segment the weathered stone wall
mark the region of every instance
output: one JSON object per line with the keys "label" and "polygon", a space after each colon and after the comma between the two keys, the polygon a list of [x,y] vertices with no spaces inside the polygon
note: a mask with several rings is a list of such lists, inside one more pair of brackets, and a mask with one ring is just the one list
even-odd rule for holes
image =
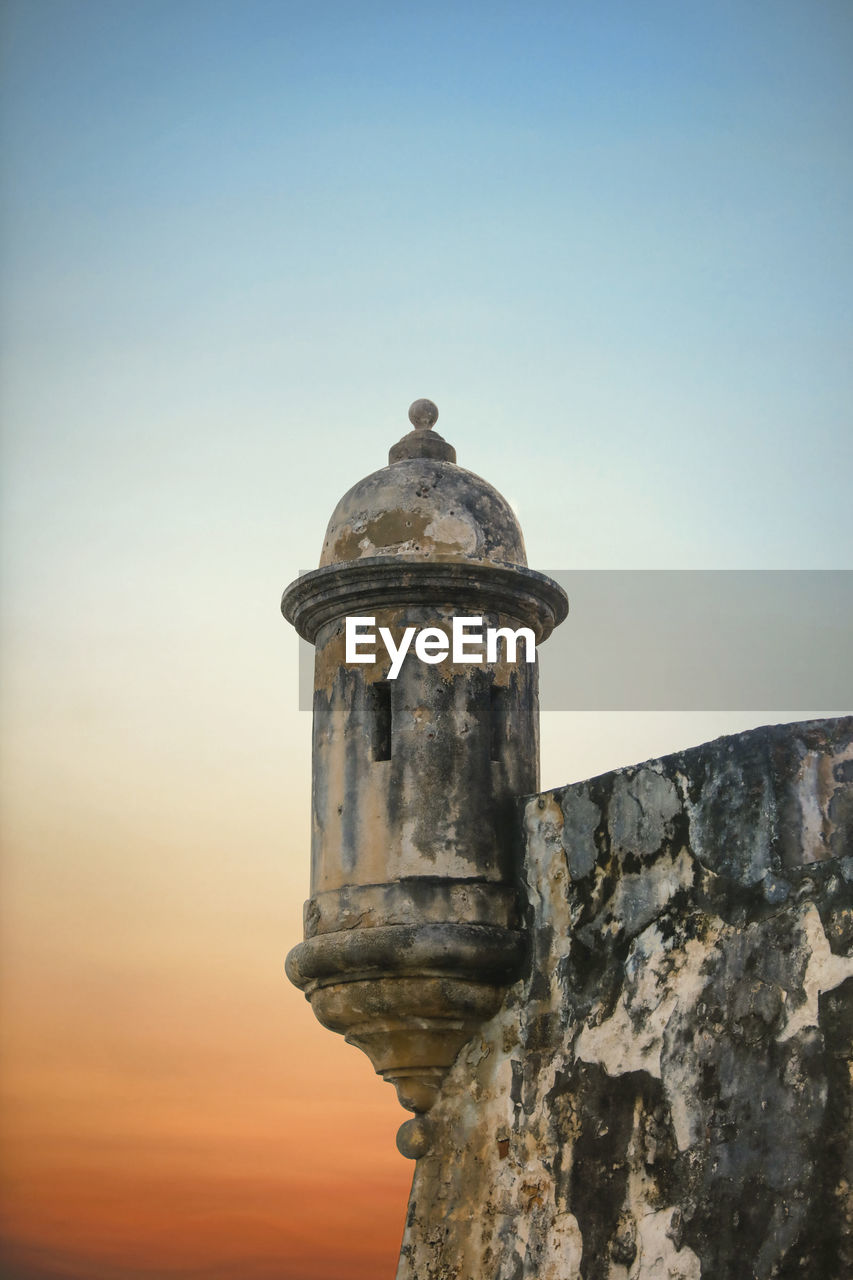
{"label": "weathered stone wall", "polygon": [[512,987],[501,1011],[462,1050],[429,1117],[433,1147],[416,1168],[397,1280],[664,1280],[842,1279],[853,1274],[853,1144],[851,1132],[851,1023],[853,1019],[853,718],[756,730],[528,799],[522,803],[530,957],[527,975]]}

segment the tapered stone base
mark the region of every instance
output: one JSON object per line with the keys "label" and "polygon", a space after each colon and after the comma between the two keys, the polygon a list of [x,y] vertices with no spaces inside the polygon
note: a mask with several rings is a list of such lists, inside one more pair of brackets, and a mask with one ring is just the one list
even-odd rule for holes
{"label": "tapered stone base", "polygon": [[524,937],[519,931],[505,926],[433,921],[426,923],[341,930],[315,935],[293,949],[287,959],[287,974],[306,994],[319,1021],[367,1054],[378,1074],[395,1086],[401,1106],[420,1115],[428,1111],[437,1098],[445,1075],[461,1049],[481,1024],[497,1013],[507,987],[519,971],[524,951]]}
{"label": "tapered stone base", "polygon": [[317,986],[309,996],[315,1015],[324,1026],[345,1036],[347,1042],[361,1049],[370,1059],[377,1073],[395,1086],[401,1106],[415,1112],[427,1112],[438,1095],[445,1073],[476,1029],[499,1009],[505,987],[453,978],[414,974],[403,977],[385,977]]}

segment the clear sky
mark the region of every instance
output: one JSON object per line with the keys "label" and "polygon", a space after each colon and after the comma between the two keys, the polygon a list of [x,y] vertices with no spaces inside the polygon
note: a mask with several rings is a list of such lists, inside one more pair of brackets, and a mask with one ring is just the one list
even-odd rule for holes
{"label": "clear sky", "polygon": [[[308,874],[309,722],[296,711],[296,642],[277,612],[281,587],[318,558],[326,518],[341,492],[384,461],[414,397],[433,397],[462,464],[486,476],[518,506],[534,568],[850,568],[853,10],[846,0],[396,3],[247,0],[6,0],[2,10],[1,337],[4,882],[2,1261],[15,1278],[325,1280],[392,1277],[411,1170],[392,1145],[401,1112],[362,1056],[319,1027],[282,975],[282,957],[299,937]],[[543,783],[554,785],[755,723],[749,716],[552,715],[544,717]]]}

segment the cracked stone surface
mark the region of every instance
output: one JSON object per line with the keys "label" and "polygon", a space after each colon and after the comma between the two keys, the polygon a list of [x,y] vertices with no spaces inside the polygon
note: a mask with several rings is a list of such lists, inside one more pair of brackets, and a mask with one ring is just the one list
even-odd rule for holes
{"label": "cracked stone surface", "polygon": [[524,842],[523,887],[530,944],[527,972],[510,990],[499,1013],[461,1050],[430,1117],[431,1148],[417,1163],[397,1280],[790,1280],[805,1276],[842,1280],[853,1273],[853,1133],[851,1129],[851,1042],[853,1026],[853,717],[755,730],[521,801]]}

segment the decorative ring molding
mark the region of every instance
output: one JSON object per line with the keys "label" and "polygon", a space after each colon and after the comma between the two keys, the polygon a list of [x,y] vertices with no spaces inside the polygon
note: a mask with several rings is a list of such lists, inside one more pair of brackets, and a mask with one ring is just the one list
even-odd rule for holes
{"label": "decorative ring molding", "polygon": [[286,958],[286,971],[291,983],[304,990],[331,980],[336,983],[360,980],[369,975],[392,977],[431,973],[463,976],[468,980],[494,983],[514,980],[525,954],[527,940],[522,932],[489,925],[444,922],[415,925],[390,925],[361,930],[349,930],[315,935],[294,947]]}
{"label": "decorative ring molding", "polygon": [[485,563],[452,561],[409,561],[394,557],[377,557],[318,568],[301,576],[284,589],[281,612],[303,638],[313,643],[323,625],[348,615],[400,606],[460,606],[468,613],[477,608],[494,611],[530,627],[541,644],[568,614],[569,604],[565,590],[548,576],[522,566],[506,567]]}

